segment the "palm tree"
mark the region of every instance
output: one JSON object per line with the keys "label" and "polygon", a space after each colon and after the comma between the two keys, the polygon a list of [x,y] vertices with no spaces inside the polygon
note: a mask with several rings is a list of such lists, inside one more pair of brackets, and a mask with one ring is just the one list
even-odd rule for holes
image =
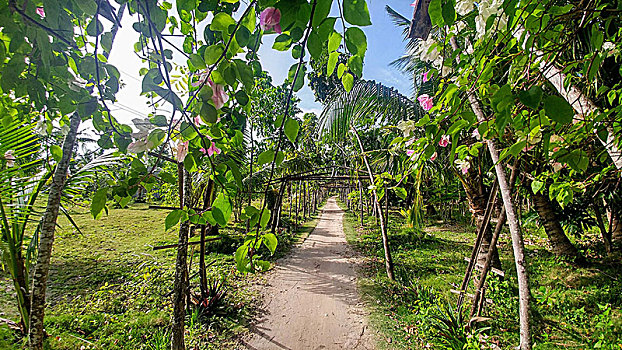
{"label": "palm tree", "polygon": [[[407,98],[395,91],[375,82],[361,80],[356,83],[350,92],[343,92],[336,95],[327,103],[320,117],[319,129],[320,133],[334,140],[343,140],[348,139],[350,134],[354,137],[354,146],[358,149],[360,158],[366,169],[370,183],[374,184],[374,173],[370,165],[367,153],[360,136],[359,131],[379,125],[395,124],[401,120],[416,118],[421,115],[420,110]],[[379,215],[385,259],[385,264],[387,275],[390,279],[394,280],[393,266],[388,239],[386,224],[383,215]],[[382,212],[376,187],[372,186],[372,196],[374,205],[378,213]]]}

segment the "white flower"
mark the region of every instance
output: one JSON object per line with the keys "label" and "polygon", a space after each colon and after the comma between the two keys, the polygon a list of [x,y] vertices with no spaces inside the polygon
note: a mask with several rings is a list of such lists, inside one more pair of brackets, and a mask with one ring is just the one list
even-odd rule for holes
{"label": "white flower", "polygon": [[41,136],[48,136],[47,129],[47,125],[45,121],[46,120],[39,120],[36,125],[35,129],[34,129],[37,134]]}
{"label": "white flower", "polygon": [[414,130],[416,129],[415,122],[411,120],[406,120],[408,121],[400,121],[397,126],[397,128],[401,130],[403,132],[404,136],[405,137],[409,137]]}
{"label": "white flower", "polygon": [[16,157],[14,155],[14,151],[13,150],[9,150],[4,153],[4,158],[6,161],[6,166],[8,167],[12,167],[15,165],[15,161]]}
{"label": "white flower", "polygon": [[60,133],[64,136],[66,136],[68,133],[70,129],[70,126],[67,124],[62,124],[64,125],[60,126]]}
{"label": "white flower", "polygon": [[474,7],[474,0],[458,0],[455,8],[457,13],[458,13],[462,16],[464,16],[473,11]]}
{"label": "white flower", "polygon": [[459,159],[457,159],[456,158],[455,163],[460,169],[463,174],[467,174],[470,168],[470,163],[468,159],[468,158],[463,160]]}
{"label": "white flower", "polygon": [[494,15],[496,18],[491,28],[492,29],[497,29],[495,28],[504,29],[507,25],[507,16],[503,12],[501,8],[503,1],[499,0],[493,0],[492,2],[488,0],[482,0],[478,5],[478,14],[475,19],[476,23],[476,30],[478,38],[484,37],[486,33],[486,24],[489,18]]}
{"label": "white flower", "polygon": [[603,43],[602,48],[605,51],[610,51],[614,49],[615,49],[616,45],[612,42],[611,42],[608,41]]}
{"label": "white flower", "polygon": [[429,62],[434,61],[441,55],[437,48],[436,41],[430,38],[429,39],[420,41],[418,53],[420,60]]}
{"label": "white flower", "polygon": [[444,62],[443,57],[438,57],[437,59],[432,62],[433,66],[441,71],[441,76],[446,76],[452,73],[453,71],[454,70],[450,67],[443,64]]}

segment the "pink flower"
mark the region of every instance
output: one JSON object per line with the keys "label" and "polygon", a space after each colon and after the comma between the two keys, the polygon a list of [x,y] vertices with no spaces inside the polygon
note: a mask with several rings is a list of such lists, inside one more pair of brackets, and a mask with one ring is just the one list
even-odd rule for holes
{"label": "pink flower", "polygon": [[41,18],[45,18],[46,16],[45,12],[43,7],[37,7],[35,11]]}
{"label": "pink flower", "polygon": [[474,129],[472,133],[472,137],[478,140],[481,140],[481,136],[477,128],[475,129]]}
{"label": "pink flower", "polygon": [[443,147],[447,147],[451,142],[450,140],[450,136],[448,135],[443,135],[440,140],[439,142],[439,146]]}
{"label": "pink flower", "polygon": [[206,150],[206,152],[208,156],[212,156],[214,154],[219,154],[221,153],[221,149],[218,148],[212,140],[211,146]]}
{"label": "pink flower", "polygon": [[[224,105],[229,99],[229,97],[225,90],[223,86],[215,83],[208,77],[207,70],[203,70],[203,71],[197,74],[198,78],[197,81],[190,83],[194,87],[198,87],[207,84],[212,90],[212,94],[211,98],[213,102],[216,109],[221,109]],[[195,118],[195,121],[198,125],[198,122]]]}
{"label": "pink flower", "polygon": [[273,7],[268,7],[261,12],[260,17],[260,26],[262,30],[267,31],[274,30],[275,32],[280,34],[282,31],[281,27],[279,23],[281,18],[281,14],[279,10]]}
{"label": "pink flower", "polygon": [[419,154],[414,152],[416,151],[408,149],[410,150],[406,150],[406,154],[409,156],[411,161],[414,161],[415,159],[418,155]]}
{"label": "pink flower", "polygon": [[189,141],[185,141],[185,142],[180,141],[177,145],[176,154],[176,160],[179,162],[183,162],[188,152],[188,149]]}
{"label": "pink flower", "polygon": [[433,97],[431,97],[427,94],[422,94],[424,95],[420,95],[417,99],[419,102],[422,108],[427,111],[431,109],[433,106]]}
{"label": "pink flower", "polygon": [[437,157],[437,152],[434,152],[432,156],[430,158],[431,161],[434,161]]}
{"label": "pink flower", "polygon": [[213,83],[209,78],[207,83],[211,86],[213,93],[211,98],[213,102],[216,109],[221,109],[224,105],[229,99],[228,95],[225,91],[223,86],[222,85]]}
{"label": "pink flower", "polygon": [[423,83],[424,83],[428,81],[429,81],[429,75],[430,71],[426,71],[423,75],[423,81],[422,79]]}

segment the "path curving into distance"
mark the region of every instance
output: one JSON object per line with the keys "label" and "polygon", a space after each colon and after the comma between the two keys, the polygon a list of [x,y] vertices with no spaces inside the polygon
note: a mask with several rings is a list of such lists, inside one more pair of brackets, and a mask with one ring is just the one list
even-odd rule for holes
{"label": "path curving into distance", "polygon": [[359,350],[374,349],[374,341],[356,290],[356,260],[353,252],[346,242],[342,224],[344,212],[338,207],[334,198],[329,198],[316,227],[307,239],[286,258],[278,262],[276,267],[267,278],[267,284],[262,290],[264,301],[259,319],[251,329],[251,334],[243,343],[247,350],[291,350],[354,349]]}

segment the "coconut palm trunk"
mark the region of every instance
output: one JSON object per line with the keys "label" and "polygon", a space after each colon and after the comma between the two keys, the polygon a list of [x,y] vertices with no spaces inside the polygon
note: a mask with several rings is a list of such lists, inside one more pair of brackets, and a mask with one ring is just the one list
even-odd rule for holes
{"label": "coconut palm trunk", "polygon": [[[587,116],[599,110],[593,101],[583,94],[581,90],[573,84],[565,85],[566,75],[551,62],[547,61],[543,52],[532,48],[535,57],[543,57],[538,63],[539,68],[544,77],[550,82],[559,93],[573,108],[579,116]],[[618,141],[615,137],[616,133],[613,126],[613,121],[604,123],[607,133],[607,138],[604,140],[597,136],[609,155],[618,170],[622,170],[622,150],[620,149]],[[524,34],[525,36],[525,42],[527,42],[527,38],[529,34],[521,25],[514,31],[514,35],[519,41]],[[597,132],[597,128],[593,129]]]}
{"label": "coconut palm trunk", "polygon": [[55,231],[61,201],[62,193],[65,182],[70,161],[72,157],[74,148],[81,119],[77,112],[71,116],[69,130],[63,143],[63,152],[61,160],[57,164],[49,191],[49,195],[45,213],[42,220],[39,238],[38,252],[33,277],[30,313],[29,330],[29,346],[31,350],[42,350],[45,335],[43,326],[45,307],[45,300],[48,276]]}
{"label": "coconut palm trunk", "polygon": [[[171,350],[185,350],[184,330],[185,328],[185,311],[186,291],[188,288],[187,263],[189,230],[190,224],[187,219],[181,223],[179,230],[174,284],[173,293],[173,318],[171,342]],[[180,188],[180,209],[189,203],[192,191],[192,179],[188,171],[184,169],[183,164],[179,164],[178,169]]]}
{"label": "coconut palm trunk", "polygon": [[[372,187],[373,204],[379,214],[379,218],[381,229],[382,240],[385,258],[385,266],[388,278],[395,281],[394,272],[394,268],[389,244],[386,224],[378,198],[375,187]],[[354,134],[361,152],[361,156],[367,169],[369,179],[371,184],[374,184],[374,180],[372,171],[367,159],[364,148],[357,131],[352,126],[350,131]]]}
{"label": "coconut palm trunk", "polygon": [[557,256],[563,257],[579,264],[585,264],[585,259],[578,251],[566,235],[556,215],[554,206],[547,196],[541,193],[532,195],[533,204],[536,211],[545,230],[552,252]]}

